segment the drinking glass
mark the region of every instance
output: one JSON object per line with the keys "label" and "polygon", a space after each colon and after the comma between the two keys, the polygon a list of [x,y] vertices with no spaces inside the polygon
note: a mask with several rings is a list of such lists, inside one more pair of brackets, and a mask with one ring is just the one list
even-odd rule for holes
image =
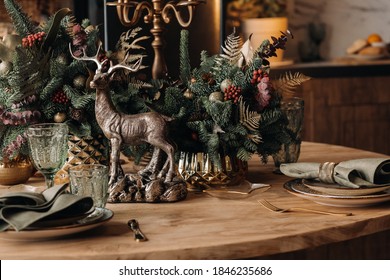
{"label": "drinking glass", "polygon": [[92,197],[94,203],[95,209],[93,213],[88,216],[88,218],[97,217],[103,214],[105,206],[106,205],[109,193],[108,192],[108,167],[104,165],[98,164],[81,164],[69,168],[70,186],[71,193],[77,195],[84,196],[88,196]]}
{"label": "drinking glass", "polygon": [[293,139],[290,144],[282,144],[280,151],[276,154],[272,155],[276,169],[273,171],[276,173],[280,173],[279,167],[283,163],[293,163],[298,161],[300,155],[301,139],[301,134],[303,126],[304,114],[304,100],[297,97],[293,97],[282,100],[281,104],[281,108],[283,113],[286,117],[288,121],[287,129],[288,129]]}
{"label": "drinking glass", "polygon": [[35,168],[41,172],[44,176],[47,188],[54,186],[54,175],[61,169],[65,162],[67,157],[68,147],[67,143],[68,141],[68,125],[61,123],[42,123],[40,124],[30,125],[27,129],[27,136],[29,147],[30,155]]}

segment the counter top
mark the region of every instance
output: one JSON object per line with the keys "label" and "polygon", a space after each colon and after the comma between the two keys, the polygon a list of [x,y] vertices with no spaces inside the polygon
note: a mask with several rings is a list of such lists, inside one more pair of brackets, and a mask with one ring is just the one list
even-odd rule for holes
{"label": "counter top", "polygon": [[339,58],[328,61],[323,61],[304,63],[298,63],[275,65],[271,65],[271,76],[278,77],[287,71],[300,72],[311,77],[316,78],[346,77],[355,77],[378,76],[387,76],[390,72],[390,59],[367,60],[363,59],[357,59],[345,57],[346,58]]}

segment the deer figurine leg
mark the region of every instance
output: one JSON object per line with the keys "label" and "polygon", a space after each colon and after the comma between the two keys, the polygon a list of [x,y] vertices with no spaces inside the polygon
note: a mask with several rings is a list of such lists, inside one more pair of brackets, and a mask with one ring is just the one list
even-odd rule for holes
{"label": "deer figurine leg", "polygon": [[111,137],[110,141],[111,145],[110,164],[110,177],[109,184],[110,188],[111,188],[117,183],[120,176],[123,176],[123,172],[121,167],[120,164],[120,148],[121,142],[122,142],[120,137]]}
{"label": "deer figurine leg", "polygon": [[[155,143],[152,145],[154,145],[164,151],[167,155],[167,159],[163,167],[158,176],[160,178],[164,177],[165,175],[165,182],[171,182],[175,174],[174,165],[174,147],[162,138],[157,138]],[[169,166],[168,171],[167,170],[167,166],[168,168]]]}
{"label": "deer figurine leg", "polygon": [[152,179],[155,179],[157,176],[157,170],[159,163],[161,155],[161,149],[154,147],[153,153],[151,159],[147,165],[144,169],[139,171],[138,174],[142,176],[147,175],[149,172],[151,180]]}

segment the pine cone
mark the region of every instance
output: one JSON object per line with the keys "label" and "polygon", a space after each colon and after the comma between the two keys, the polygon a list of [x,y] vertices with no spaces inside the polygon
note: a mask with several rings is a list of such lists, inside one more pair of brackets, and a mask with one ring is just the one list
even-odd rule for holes
{"label": "pine cone", "polygon": [[80,109],[72,108],[70,114],[70,116],[72,119],[77,121],[80,122],[84,119],[85,115],[84,110]]}

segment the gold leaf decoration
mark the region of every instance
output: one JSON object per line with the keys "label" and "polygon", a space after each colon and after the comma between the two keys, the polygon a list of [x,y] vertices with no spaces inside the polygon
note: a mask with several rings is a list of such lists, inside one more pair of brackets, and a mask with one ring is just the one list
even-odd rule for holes
{"label": "gold leaf decoration", "polygon": [[239,106],[240,122],[241,124],[250,130],[254,131],[258,129],[261,116],[260,114],[254,111],[250,111],[243,100],[242,95],[239,100]]}
{"label": "gold leaf decoration", "polygon": [[221,46],[223,53],[219,55],[221,58],[226,59],[232,64],[236,64],[237,62],[241,57],[242,56],[241,51],[241,46],[242,44],[241,37],[237,35],[236,37],[235,32],[235,30],[233,30],[233,33],[229,35],[225,41],[225,46]]}
{"label": "gold leaf decoration", "polygon": [[291,97],[294,93],[296,88],[302,84],[302,83],[307,81],[311,79],[311,77],[309,77],[299,72],[297,72],[293,74],[291,72],[287,72],[277,80],[274,84],[276,90],[286,97]]}

